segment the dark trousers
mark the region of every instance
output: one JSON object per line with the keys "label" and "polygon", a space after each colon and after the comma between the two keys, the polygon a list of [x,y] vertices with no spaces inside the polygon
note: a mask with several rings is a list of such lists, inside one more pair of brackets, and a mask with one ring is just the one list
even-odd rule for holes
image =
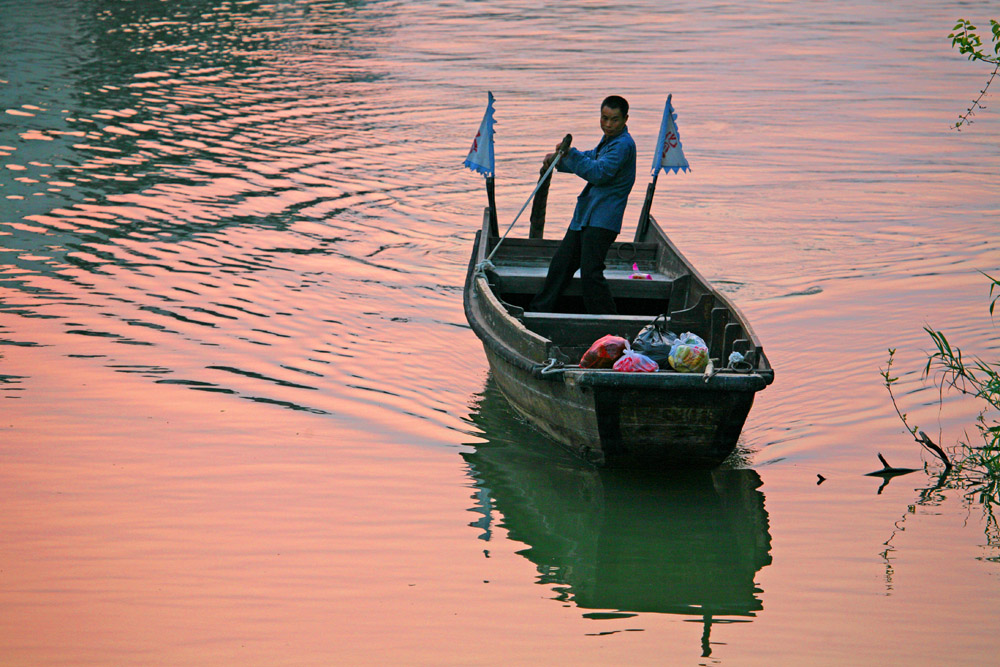
{"label": "dark trousers", "polygon": [[580,268],[583,297],[587,314],[616,314],[617,310],[604,274],[606,253],[619,233],[603,228],[587,226],[578,231],[568,230],[551,261],[542,291],[532,300],[529,310],[541,312],[553,312],[560,296],[576,271]]}

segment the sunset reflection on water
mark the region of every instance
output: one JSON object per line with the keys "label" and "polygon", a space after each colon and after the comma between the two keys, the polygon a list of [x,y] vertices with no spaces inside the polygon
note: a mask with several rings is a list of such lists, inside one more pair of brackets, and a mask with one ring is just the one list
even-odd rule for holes
{"label": "sunset reflection on water", "polygon": [[[989,74],[951,50],[947,34],[957,17],[992,12],[986,3],[759,3],[745,7],[619,3],[440,2],[154,3],[97,1],[72,5],[47,0],[0,6],[0,228],[0,662],[7,664],[616,664],[977,664],[994,658],[998,543],[981,503],[943,487],[898,422],[877,371],[896,347],[900,408],[937,439],[951,444],[973,425],[976,407],[920,382],[929,324],[972,353],[997,358],[985,273],[1000,275],[998,114],[988,108],[961,134],[948,126]],[[508,224],[532,188],[541,157],[568,131],[582,148],[599,139],[597,102],[610,91],[627,96],[640,167],[623,234],[634,232],[664,98],[672,92],[691,173],[660,177],[652,212],[693,264],[745,311],[776,369],[776,380],[755,402],[735,461],[713,477],[646,483],[596,472],[571,459],[517,420],[493,387],[481,346],[465,322],[460,291],[485,199],[482,178],[460,167],[489,92],[497,96],[497,193],[501,224]],[[547,237],[561,235],[581,182],[559,174],[550,191]],[[930,469],[892,480],[879,494],[878,452],[895,465]],[[734,603],[713,616],[710,601]]]}

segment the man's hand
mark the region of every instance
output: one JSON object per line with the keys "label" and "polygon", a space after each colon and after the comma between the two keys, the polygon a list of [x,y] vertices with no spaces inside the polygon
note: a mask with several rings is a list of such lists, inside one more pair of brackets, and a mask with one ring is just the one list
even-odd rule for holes
{"label": "man's hand", "polygon": [[546,155],[543,161],[542,173],[549,168],[549,167],[554,160],[557,154],[561,153],[565,154],[568,150],[572,141],[572,135],[568,133],[556,147],[555,151]]}
{"label": "man's hand", "polygon": [[546,169],[560,152],[564,154],[569,150],[572,140],[572,134],[567,134],[561,142],[556,147],[555,151],[546,155],[543,161],[543,164]]}

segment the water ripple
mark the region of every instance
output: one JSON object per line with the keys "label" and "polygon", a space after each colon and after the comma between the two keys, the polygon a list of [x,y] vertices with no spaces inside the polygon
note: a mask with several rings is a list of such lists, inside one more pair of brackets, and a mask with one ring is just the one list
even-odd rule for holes
{"label": "water ripple", "polygon": [[[928,280],[957,284],[972,269],[997,267],[996,188],[965,186],[965,175],[994,173],[996,151],[975,136],[953,146],[930,127],[947,105],[925,89],[904,87],[880,53],[864,46],[889,21],[916,43],[930,42],[925,17],[890,4],[848,20],[837,7],[762,3],[744,12],[727,5],[678,5],[670,14],[650,13],[642,1],[613,6],[571,2],[548,6],[518,1],[471,6],[459,0],[432,3],[316,1],[291,5],[87,2],[70,20],[62,2],[40,0],[29,13],[13,10],[0,32],[25,52],[23,72],[0,67],[0,199],[6,205],[0,220],[0,309],[7,346],[56,348],[68,358],[94,359],[117,371],[146,368],[162,382],[323,414],[351,414],[366,424],[387,411],[405,432],[410,418],[449,428],[466,395],[454,376],[478,377],[484,363],[460,311],[460,289],[469,246],[485,203],[481,179],[458,168],[488,86],[498,94],[498,204],[504,221],[519,207],[537,175],[537,160],[553,134],[571,130],[582,144],[597,136],[592,105],[608,85],[605,59],[582,58],[607,19],[630,35],[603,45],[609,60],[630,63],[631,129],[647,161],[667,80],[672,87],[697,171],[662,181],[655,212],[702,271],[743,304],[787,322],[790,308],[838,308],[853,290],[890,307],[894,300],[864,287],[880,279],[905,291]],[[910,49],[914,67],[933,85],[955,86],[961,65],[943,66],[928,52]],[[557,178],[549,195],[552,227],[569,216],[577,185]],[[961,235],[952,226],[958,196],[966,197]],[[804,324],[780,338],[808,338]],[[712,32],[691,29],[698,20],[711,20]],[[970,336],[988,338],[980,326]]]}

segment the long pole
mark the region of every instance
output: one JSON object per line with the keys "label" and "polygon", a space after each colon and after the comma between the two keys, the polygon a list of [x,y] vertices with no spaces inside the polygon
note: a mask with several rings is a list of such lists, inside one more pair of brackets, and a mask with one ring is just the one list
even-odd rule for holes
{"label": "long pole", "polygon": [[552,162],[546,171],[513,220],[487,258],[480,264],[485,264],[490,261],[497,251],[503,241],[512,229],[532,199],[542,186],[543,182],[550,177],[564,153],[568,148],[572,140],[572,136],[567,134],[556,153]]}

